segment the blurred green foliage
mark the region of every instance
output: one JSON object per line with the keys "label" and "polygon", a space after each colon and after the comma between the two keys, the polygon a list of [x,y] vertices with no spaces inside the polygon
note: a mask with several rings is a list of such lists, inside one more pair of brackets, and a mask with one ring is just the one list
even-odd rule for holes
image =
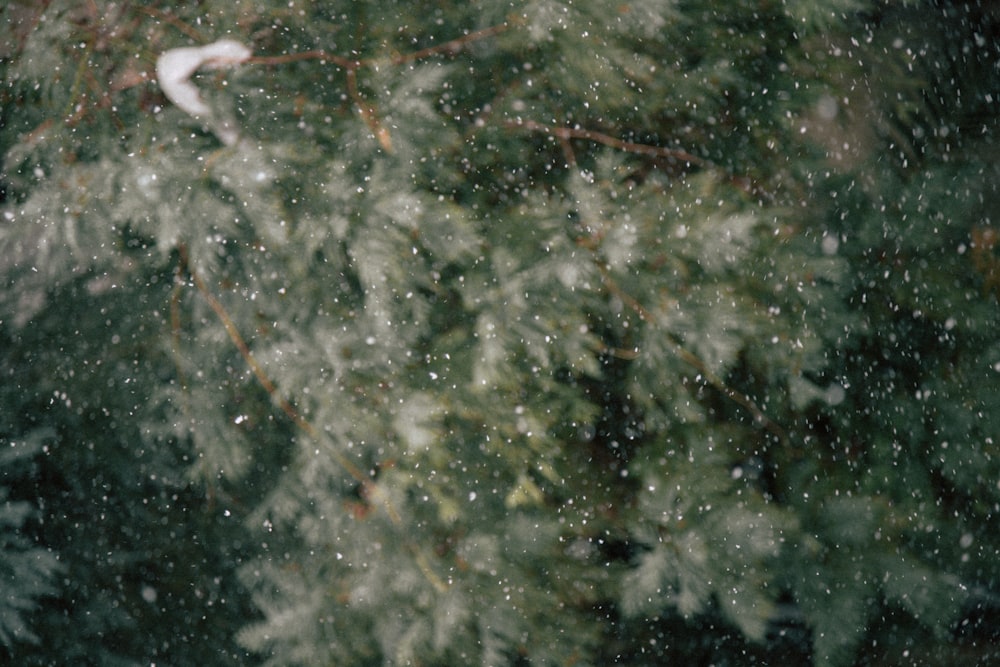
{"label": "blurred green foliage", "polygon": [[[7,44],[0,53],[0,278],[0,658],[20,664],[685,664],[932,665],[959,654],[985,665],[997,654],[1000,391],[1000,231],[995,220],[1000,13],[969,2],[526,1],[499,3],[253,1],[180,3],[10,2],[0,11]],[[196,119],[169,103],[155,80],[158,54],[227,37],[252,47],[251,61],[193,76],[214,114]],[[231,146],[215,134],[223,118],[240,129]]]}

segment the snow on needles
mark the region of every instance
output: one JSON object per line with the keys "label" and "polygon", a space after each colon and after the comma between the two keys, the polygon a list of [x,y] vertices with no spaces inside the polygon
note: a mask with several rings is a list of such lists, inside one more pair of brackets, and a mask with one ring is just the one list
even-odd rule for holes
{"label": "snow on needles", "polygon": [[[178,107],[195,118],[211,116],[212,110],[202,97],[197,87],[189,79],[199,68],[216,69],[233,66],[246,61],[251,57],[252,51],[246,46],[234,40],[223,39],[204,46],[175,48],[162,53],[157,60],[156,71],[158,82],[166,97]],[[231,127],[213,128],[222,142],[228,145],[234,144],[237,138],[236,133]]]}

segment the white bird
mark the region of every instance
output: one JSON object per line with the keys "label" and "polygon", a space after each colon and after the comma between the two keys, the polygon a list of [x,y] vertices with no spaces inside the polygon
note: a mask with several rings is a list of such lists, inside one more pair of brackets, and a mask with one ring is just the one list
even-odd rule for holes
{"label": "white bird", "polygon": [[[246,61],[252,56],[252,50],[235,40],[223,39],[204,46],[175,48],[162,53],[157,60],[156,71],[158,82],[166,97],[178,107],[195,118],[212,118],[213,112],[189,78],[200,68],[215,69],[234,66]],[[238,138],[238,132],[226,120],[209,126],[226,145],[234,145]]]}

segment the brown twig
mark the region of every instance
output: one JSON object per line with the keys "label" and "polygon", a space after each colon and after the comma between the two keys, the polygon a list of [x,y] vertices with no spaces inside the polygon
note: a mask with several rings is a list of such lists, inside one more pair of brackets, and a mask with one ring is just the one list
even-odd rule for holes
{"label": "brown twig", "polygon": [[[313,439],[319,439],[319,431],[282,395],[256,359],[226,309],[208,288],[198,273],[190,266],[186,247],[182,244],[179,248],[181,265],[188,274],[199,293],[220,320],[230,339],[236,347],[259,383],[297,427]],[[334,452],[336,460],[348,473],[353,478],[367,488],[375,484],[373,480],[339,452]],[[399,517],[393,509],[389,515]]]}
{"label": "brown twig", "polygon": [[[277,65],[306,60],[318,60],[331,63],[345,70],[348,92],[359,113],[382,148],[389,154],[393,151],[390,131],[381,123],[375,106],[367,101],[357,87],[357,71],[364,67],[376,66],[385,60],[376,57],[360,59],[348,58],[317,49],[299,53],[271,56],[255,56],[246,61],[251,64]],[[409,53],[395,55],[388,59],[390,63],[396,66],[440,55],[451,55],[457,53],[471,43],[503,32],[510,27],[510,23],[503,23],[469,33],[444,43]]]}
{"label": "brown twig", "polygon": [[250,64],[277,65],[306,60],[318,60],[331,63],[345,70],[348,93],[358,110],[359,114],[371,131],[382,148],[388,153],[392,152],[391,136],[387,129],[380,123],[376,109],[359,91],[357,83],[357,70],[370,62],[366,60],[352,59],[330,53],[321,49],[304,52],[273,56],[255,56],[245,61]]}
{"label": "brown twig", "polygon": [[[392,56],[388,61],[395,66],[439,55],[453,55],[461,51],[468,44],[503,32],[511,27],[509,23],[504,23],[475,31],[441,44],[416,51]],[[385,60],[375,57],[359,59],[340,56],[321,49],[303,52],[272,56],[254,56],[246,62],[253,64],[276,65],[305,60],[317,60],[326,61],[349,70],[378,65]]]}
{"label": "brown twig", "polygon": [[375,107],[367,102],[357,88],[356,69],[352,67],[346,70],[347,85],[350,96],[355,102],[361,116],[383,149],[388,153],[392,153],[391,135],[385,127],[381,124]]}
{"label": "brown twig", "polygon": [[347,70],[356,69],[364,65],[363,61],[347,58],[319,49],[289,54],[270,56],[254,56],[245,61],[249,64],[278,65],[307,60],[318,60],[332,63]]}
{"label": "brown twig", "polygon": [[[520,120],[505,123],[506,127],[518,128],[545,133],[558,138],[568,166],[575,166],[576,158],[571,143],[571,139],[581,139],[603,144],[623,151],[682,161],[692,165],[708,165],[706,161],[683,150],[653,146],[624,141],[602,133],[580,128],[554,127],[528,120]],[[728,398],[748,410],[756,422],[775,435],[783,442],[787,442],[787,435],[782,427],[769,418],[763,410],[749,396],[730,387],[708,368],[707,364],[670,336],[665,336],[667,340],[680,360],[697,370],[706,382],[720,391]],[[611,276],[605,265],[595,258],[602,280],[608,291],[616,296],[642,319],[650,323],[655,323],[655,317],[636,299],[624,291]],[[595,252],[599,245],[585,242],[586,247]],[[639,355],[637,351],[622,358],[634,358]]]}
{"label": "brown twig", "polygon": [[[231,340],[252,371],[258,382],[293,422],[312,439],[317,440],[320,432],[286,399],[280,395],[276,386],[257,361],[225,308],[189,264],[186,246],[182,244],[178,247],[180,262],[177,269],[178,278],[186,271],[199,293],[219,318]],[[380,491],[378,484],[340,453],[335,451],[333,455],[336,461],[361,485],[363,497],[381,502],[391,522],[396,526],[402,526],[402,519],[389,497]],[[404,541],[405,546],[411,552],[420,571],[432,586],[439,592],[447,591],[449,586],[433,569],[424,551],[408,536]],[[174,337],[179,348],[180,315],[179,310],[179,286],[183,283],[178,279],[178,286],[171,298],[171,322]]]}
{"label": "brown twig", "polygon": [[556,134],[567,165],[569,167],[575,168],[577,165],[577,161],[570,137],[564,134]]}
{"label": "brown twig", "polygon": [[358,89],[357,80],[357,70],[371,62],[367,60],[351,59],[335,55],[320,49],[297,53],[274,56],[255,56],[246,61],[251,64],[277,65],[306,60],[318,60],[331,63],[345,70],[348,93],[358,110],[359,114],[371,131],[382,148],[388,153],[392,152],[391,136],[387,129],[380,122],[374,105],[368,102]]}
{"label": "brown twig", "polygon": [[7,46],[12,50],[6,55],[18,57],[23,53],[26,44],[32,32],[34,32],[47,12],[53,0],[44,0],[32,8],[7,8],[12,12],[25,12],[28,18],[22,15],[14,16],[13,25],[7,23],[5,27],[9,35],[13,36],[15,43]]}
{"label": "brown twig", "polygon": [[509,29],[511,25],[507,22],[469,33],[460,37],[438,45],[426,48],[410,53],[397,55],[390,59],[391,64],[398,65],[440,55],[453,55],[459,52],[472,42],[497,35]]}
{"label": "brown twig", "polygon": [[580,128],[558,127],[550,126],[530,120],[518,120],[505,123],[505,127],[544,133],[555,137],[564,142],[573,139],[585,140],[609,146],[625,152],[633,153],[668,159],[697,166],[710,166],[707,161],[683,150],[625,141],[600,132]]}

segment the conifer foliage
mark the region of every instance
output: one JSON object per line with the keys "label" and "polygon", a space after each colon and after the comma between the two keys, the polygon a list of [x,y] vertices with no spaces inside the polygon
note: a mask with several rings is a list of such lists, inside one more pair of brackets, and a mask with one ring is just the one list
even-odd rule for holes
{"label": "conifer foliage", "polygon": [[1000,434],[1000,235],[995,218],[1000,16],[967,2],[518,1],[494,3],[220,0],[186,3],[52,0],[8,3],[3,12],[0,240],[0,656],[27,664],[665,664],[746,664],[748,659],[834,667],[903,656],[993,655],[990,617],[998,605]]}

